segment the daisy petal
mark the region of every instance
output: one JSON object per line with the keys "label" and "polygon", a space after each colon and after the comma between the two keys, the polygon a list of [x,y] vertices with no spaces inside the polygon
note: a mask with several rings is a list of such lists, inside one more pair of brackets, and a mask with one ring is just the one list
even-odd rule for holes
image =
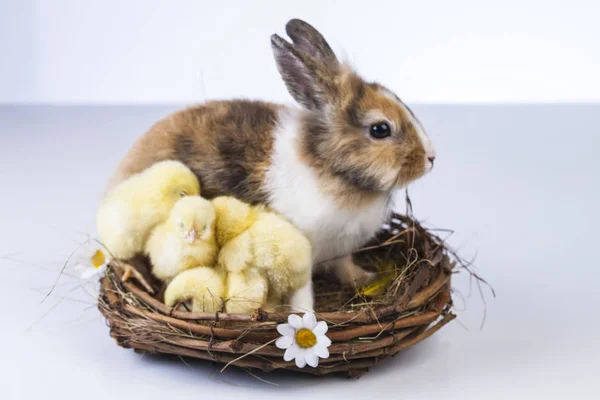
{"label": "daisy petal", "polygon": [[278,339],[277,340],[275,344],[279,349],[286,349],[290,347],[294,342],[293,338],[288,336],[283,336]]}
{"label": "daisy petal", "polygon": [[84,280],[90,279],[91,278],[95,276],[97,272],[94,268],[88,268],[90,269],[80,270],[80,278]]}
{"label": "daisy petal", "polygon": [[306,312],[303,316],[302,320],[304,328],[311,330],[314,328],[317,322],[314,313],[308,312]]}
{"label": "daisy petal", "polygon": [[331,341],[327,336],[323,335],[317,335],[317,343],[326,347],[328,347],[330,346],[332,342]]}
{"label": "daisy petal", "polygon": [[299,368],[303,368],[307,365],[306,364],[305,354],[303,353],[301,354],[296,355],[295,362],[297,367]]}
{"label": "daisy petal", "polygon": [[283,357],[284,361],[290,361],[298,356],[298,355],[300,348],[294,343],[286,350]]}
{"label": "daisy petal", "polygon": [[313,333],[318,336],[320,335],[324,335],[328,330],[328,327],[325,321],[319,321],[313,329]]}
{"label": "daisy petal", "polygon": [[80,272],[90,268],[92,267],[86,266],[83,262],[79,262],[73,265],[73,270],[76,272]]}
{"label": "daisy petal", "polygon": [[311,348],[306,351],[305,356],[306,363],[312,367],[315,368],[318,366],[319,358],[315,352],[314,353],[314,348]]}
{"label": "daisy petal", "polygon": [[327,347],[319,343],[312,348],[314,352],[319,358],[323,358],[324,359],[329,358],[329,354],[330,355]]}
{"label": "daisy petal", "polygon": [[298,330],[303,328],[303,325],[302,318],[295,314],[291,314],[288,318],[288,322],[294,329]]}
{"label": "daisy petal", "polygon": [[291,325],[287,324],[281,324],[277,326],[277,330],[281,335],[291,337],[293,338],[295,335],[295,331],[293,327]]}

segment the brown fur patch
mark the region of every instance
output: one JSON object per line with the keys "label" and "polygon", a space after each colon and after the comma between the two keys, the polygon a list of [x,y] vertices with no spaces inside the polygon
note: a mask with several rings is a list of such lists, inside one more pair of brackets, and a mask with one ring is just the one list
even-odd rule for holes
{"label": "brown fur patch", "polygon": [[150,131],[138,140],[123,161],[111,183],[113,185],[161,160],[168,159],[178,160],[190,167],[199,178],[201,185],[201,192],[204,197],[210,198],[220,195],[230,195],[250,203],[266,203],[267,195],[263,188],[264,177],[269,162],[273,141],[272,131],[276,123],[277,105],[256,101],[238,100],[211,102],[176,113],[155,125]]}

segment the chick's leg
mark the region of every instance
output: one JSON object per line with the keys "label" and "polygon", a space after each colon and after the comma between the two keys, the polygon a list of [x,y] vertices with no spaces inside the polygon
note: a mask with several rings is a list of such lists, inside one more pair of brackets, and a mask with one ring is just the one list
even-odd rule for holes
{"label": "chick's leg", "polygon": [[135,267],[130,264],[120,261],[118,265],[123,269],[122,281],[125,282],[133,278],[141,284],[144,288],[147,291],[151,294],[155,294],[154,290],[144,277]]}

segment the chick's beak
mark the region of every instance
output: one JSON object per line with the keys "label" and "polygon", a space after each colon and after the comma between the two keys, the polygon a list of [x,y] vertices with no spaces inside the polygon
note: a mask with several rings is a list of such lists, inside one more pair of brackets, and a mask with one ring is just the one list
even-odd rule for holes
{"label": "chick's beak", "polygon": [[198,234],[195,228],[193,228],[189,231],[188,232],[186,238],[189,243],[195,242],[198,237]]}

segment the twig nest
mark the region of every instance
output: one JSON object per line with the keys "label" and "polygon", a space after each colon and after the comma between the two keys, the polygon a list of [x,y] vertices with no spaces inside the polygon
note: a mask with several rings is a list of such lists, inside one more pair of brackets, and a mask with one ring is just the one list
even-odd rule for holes
{"label": "twig nest", "polygon": [[[378,272],[382,279],[376,280],[377,287],[357,288],[343,287],[326,277],[316,277],[315,282],[315,314],[307,313],[302,316],[289,312],[283,307],[271,312],[260,310],[251,314],[234,314],[185,311],[165,306],[160,295],[152,295],[134,282],[122,280],[122,269],[110,266],[101,281],[99,308],[107,320],[111,334],[119,345],[141,352],[168,354],[213,361],[221,364],[267,371],[283,369],[316,375],[343,373],[352,378],[358,378],[372,366],[430,336],[455,317],[451,310],[450,284],[453,266],[458,262],[442,240],[409,217],[394,215],[374,241],[354,254],[356,261],[365,268]],[[150,275],[147,263],[142,260],[135,265],[153,287],[154,293],[161,293],[163,288]]]}

